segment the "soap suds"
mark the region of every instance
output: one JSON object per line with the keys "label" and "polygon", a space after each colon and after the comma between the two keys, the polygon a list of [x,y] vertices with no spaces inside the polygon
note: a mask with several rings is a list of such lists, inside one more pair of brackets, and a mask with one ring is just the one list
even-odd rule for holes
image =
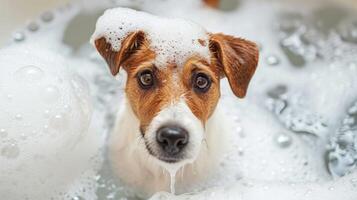
{"label": "soap suds", "polygon": [[[75,193],[86,184],[95,185],[95,181],[89,177],[96,173],[99,163],[94,161],[99,155],[100,140],[95,133],[97,129],[91,121],[93,114],[92,103],[88,86],[82,78],[70,71],[66,59],[48,50],[44,47],[38,47],[33,44],[29,46],[11,46],[0,51],[0,144],[0,193],[2,199],[20,200],[27,199],[70,199],[63,196],[69,189]],[[81,187],[74,187],[75,182],[81,182]],[[87,188],[88,193],[91,188]]]}
{"label": "soap suds", "polygon": [[111,44],[114,51],[119,51],[121,46],[121,42],[125,39],[128,34],[139,31],[143,31],[150,43],[152,49],[156,54],[155,64],[159,67],[164,67],[169,63],[174,63],[181,67],[189,57],[196,55],[209,60],[208,35],[205,29],[198,25],[190,21],[176,18],[163,18],[146,13],[126,8],[119,8],[108,9],[98,20],[94,34],[92,35],[91,42],[93,45],[95,40],[105,36],[107,42]]}

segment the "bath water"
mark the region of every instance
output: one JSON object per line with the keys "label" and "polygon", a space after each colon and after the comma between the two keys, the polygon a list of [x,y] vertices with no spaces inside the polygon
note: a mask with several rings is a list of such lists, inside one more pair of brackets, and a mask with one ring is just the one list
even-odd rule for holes
{"label": "bath water", "polygon": [[[238,101],[232,94],[226,81],[222,79],[220,104],[224,105],[227,118],[232,124],[231,150],[225,154],[219,168],[207,181],[192,188],[192,193],[182,195],[177,172],[180,167],[164,167],[168,172],[168,188],[172,194],[158,192],[151,199],[241,199],[250,200],[263,199],[286,200],[316,199],[333,200],[337,199],[348,200],[357,198],[356,170],[357,160],[356,104],[357,100],[357,63],[356,56],[357,48],[355,2],[343,3],[319,1],[301,1],[297,2],[242,0],[216,10],[205,7],[198,1],[152,0],[148,1],[110,0],[104,1],[82,1],[63,6],[46,14],[45,21],[40,17],[34,21],[39,27],[34,31],[29,31],[26,26],[15,33],[9,45],[12,55],[5,49],[7,57],[0,58],[0,111],[0,121],[10,122],[0,125],[0,173],[0,187],[0,191],[8,191],[9,199],[71,199],[102,200],[127,198],[138,199],[139,193],[115,178],[106,155],[106,140],[114,122],[119,103],[123,99],[124,83],[120,76],[114,80],[102,59],[88,42],[98,17],[106,7],[127,6],[165,17],[184,17],[201,25],[211,32],[221,32],[247,38],[260,44],[261,52],[259,66],[249,88],[247,98]],[[54,53],[42,53],[37,57],[34,49],[23,53],[32,58],[15,59],[15,55],[23,51],[23,44],[35,48],[41,46]],[[27,90],[20,89],[21,83],[40,80],[43,85],[31,84]],[[37,161],[28,163],[31,168],[21,165],[22,158]],[[39,180],[35,190],[31,189],[32,180]],[[36,95],[30,92],[39,89],[46,95]],[[18,73],[4,73],[16,68]],[[14,187],[4,180],[19,185]],[[24,100],[33,101],[31,105]],[[54,70],[66,68],[60,72]],[[30,174],[25,169],[32,169]],[[25,188],[19,192],[18,187]]]}

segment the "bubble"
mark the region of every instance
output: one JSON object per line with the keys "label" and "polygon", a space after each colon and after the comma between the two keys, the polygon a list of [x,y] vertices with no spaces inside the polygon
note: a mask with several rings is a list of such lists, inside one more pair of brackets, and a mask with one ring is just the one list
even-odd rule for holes
{"label": "bubble", "polygon": [[356,25],[355,23],[353,26],[348,26],[347,24],[339,30],[340,32],[341,37],[343,41],[353,43],[357,43],[357,26],[356,24],[357,24],[355,21]]}
{"label": "bubble", "polygon": [[15,72],[15,75],[16,79],[21,80],[29,81],[33,81],[40,80],[43,76],[43,72],[41,68],[34,66],[30,65],[21,68]]}
{"label": "bubble", "polygon": [[9,94],[8,93],[7,98],[10,102],[13,98],[13,95]]}
{"label": "bubble", "polygon": [[27,29],[32,32],[34,32],[38,30],[39,29],[39,25],[35,22],[31,22],[27,25]]}
{"label": "bubble", "polygon": [[6,129],[0,129],[0,138],[5,138],[6,137],[8,133],[7,133]]}
{"label": "bubble", "polygon": [[60,93],[59,89],[55,86],[48,86],[48,88],[47,86],[45,90],[44,97],[45,101],[49,103],[53,103],[53,102],[57,101],[60,95]]}
{"label": "bubble", "polygon": [[50,124],[51,127],[58,130],[62,130],[67,128],[67,120],[64,115],[59,114],[57,115],[56,115],[51,119]]}
{"label": "bubble", "polygon": [[80,196],[75,196],[74,198],[73,196],[71,200],[84,200],[84,198]]}
{"label": "bubble", "polygon": [[357,178],[354,178],[350,180],[350,181],[352,185],[352,186],[357,188]]}
{"label": "bubble", "polygon": [[22,140],[26,140],[28,138],[26,134],[24,133],[23,132],[20,136],[21,141]]}
{"label": "bubble", "polygon": [[20,114],[16,114],[18,115],[15,115],[15,119],[18,120],[22,120],[23,118],[24,117]]}
{"label": "bubble", "polygon": [[275,66],[279,64],[280,62],[279,58],[278,57],[274,55],[271,55],[266,58],[266,63],[271,66]]}
{"label": "bubble", "polygon": [[70,106],[66,104],[66,105],[63,106],[63,107],[66,112],[70,112],[71,111],[71,107]]}
{"label": "bubble", "polygon": [[45,118],[49,118],[50,116],[50,111],[49,110],[45,110],[44,112],[44,116]]}
{"label": "bubble", "polygon": [[287,91],[287,86],[285,85],[280,84],[278,85],[274,88],[268,91],[267,93],[269,97],[277,99],[278,98],[282,95],[286,93]]}
{"label": "bubble", "polygon": [[357,114],[357,105],[356,105],[352,107],[348,110],[348,114],[352,115]]}
{"label": "bubble", "polygon": [[356,71],[357,67],[357,63],[353,62],[349,63],[349,69],[353,71]]}
{"label": "bubble", "polygon": [[235,129],[237,133],[241,133],[242,131],[242,127],[239,126]]}
{"label": "bubble", "polygon": [[285,148],[289,147],[292,143],[292,138],[289,136],[285,134],[280,134],[276,136],[275,140],[279,147],[284,148]]}
{"label": "bubble", "polygon": [[308,190],[307,188],[306,194],[305,192],[304,196],[308,196],[311,195],[312,191],[313,193],[313,190],[309,188]]}
{"label": "bubble", "polygon": [[1,156],[2,156],[8,159],[13,159],[18,157],[20,151],[18,146],[15,142],[11,142],[6,144],[2,147],[1,152]]}
{"label": "bubble", "polygon": [[53,20],[54,16],[52,12],[48,11],[44,13],[41,15],[41,17],[42,21],[47,22],[49,22]]}
{"label": "bubble", "polygon": [[[237,116],[234,116],[233,118],[234,122],[238,123],[242,120]],[[237,130],[238,132],[242,130]],[[241,129],[240,126],[239,128]]]}
{"label": "bubble", "polygon": [[354,118],[350,117],[349,118],[345,118],[342,123],[345,125],[350,125],[354,124]]}
{"label": "bubble", "polygon": [[43,130],[46,134],[47,133],[49,129],[49,125],[45,125],[43,126]]}
{"label": "bubble", "polygon": [[343,147],[353,143],[354,139],[354,134],[353,132],[349,130],[350,131],[346,131],[342,133],[338,136],[338,141],[337,141],[340,146],[341,144],[341,147]]}
{"label": "bubble", "polygon": [[115,198],[116,193],[114,192],[110,192],[112,193],[110,193],[105,197],[109,200],[112,199],[116,199]]}
{"label": "bubble", "polygon": [[25,37],[24,33],[20,32],[17,32],[13,34],[13,37],[14,41],[19,42],[23,41],[24,39],[25,41]]}

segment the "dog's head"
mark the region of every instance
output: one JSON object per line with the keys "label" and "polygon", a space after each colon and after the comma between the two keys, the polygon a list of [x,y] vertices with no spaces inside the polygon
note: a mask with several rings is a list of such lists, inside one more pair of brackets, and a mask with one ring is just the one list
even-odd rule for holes
{"label": "dog's head", "polygon": [[[227,77],[234,95],[243,99],[258,62],[258,50],[255,44],[246,40],[227,35],[207,33],[205,37],[201,38],[191,37],[192,45],[198,45],[197,52],[191,48],[185,50],[180,43],[171,46],[170,55],[163,54],[164,49],[153,48],[153,41],[148,32],[141,30],[128,33],[121,41],[120,48],[116,50],[113,49],[113,42],[109,42],[107,38],[103,37],[96,38],[94,42],[97,49],[109,65],[112,75],[116,75],[121,67],[127,72],[126,93],[127,98],[134,113],[140,122],[139,129],[144,140],[146,148],[149,154],[166,163],[174,163],[186,160],[194,160],[199,153],[203,141],[205,137],[205,124],[213,113],[220,97],[220,78]],[[202,55],[203,51],[207,51],[207,56]],[[164,58],[170,56],[170,60]]]}

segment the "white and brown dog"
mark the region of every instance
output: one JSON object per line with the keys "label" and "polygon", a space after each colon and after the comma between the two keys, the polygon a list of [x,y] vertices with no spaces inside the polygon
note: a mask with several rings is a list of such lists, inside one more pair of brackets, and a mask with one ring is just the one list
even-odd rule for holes
{"label": "white and brown dog", "polygon": [[148,194],[163,190],[169,191],[170,176],[163,168],[169,169],[183,166],[188,163],[192,164],[185,168],[181,168],[178,174],[182,176],[177,182],[179,192],[185,192],[187,188],[209,176],[210,172],[218,163],[225,145],[224,139],[227,134],[218,105],[220,94],[220,79],[227,76],[231,88],[234,94],[241,98],[245,96],[248,86],[257,66],[258,60],[258,48],[253,42],[220,33],[209,33],[197,24],[180,19],[159,18],[145,13],[123,8],[110,9],[98,20],[92,40],[98,51],[108,64],[112,75],[118,74],[120,69],[124,69],[126,73],[125,101],[120,105],[120,109],[110,141],[110,152],[114,170],[122,180]]}

